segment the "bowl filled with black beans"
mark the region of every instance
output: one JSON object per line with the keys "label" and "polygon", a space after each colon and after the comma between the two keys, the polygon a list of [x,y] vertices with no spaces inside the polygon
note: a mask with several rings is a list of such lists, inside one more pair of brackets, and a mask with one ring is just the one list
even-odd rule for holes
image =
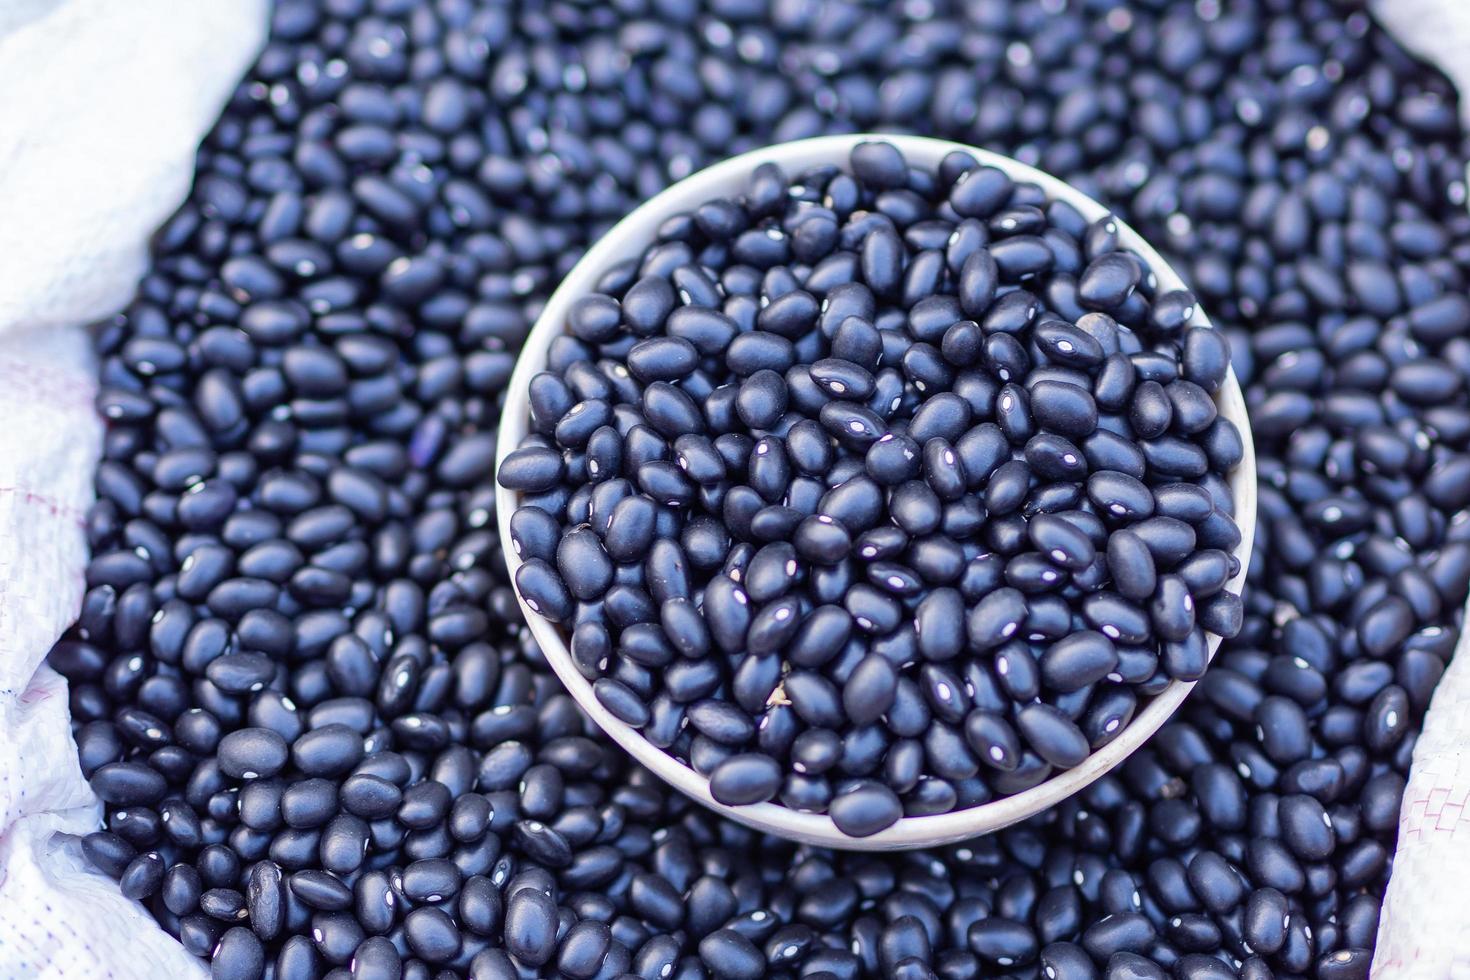
{"label": "bowl filled with black beans", "polygon": [[519,602],[543,654],[583,709],[636,760],[694,799],[739,822],[795,841],[849,849],[892,850],[944,844],[1002,828],[1062,801],[1117,765],[1166,721],[1202,675],[1221,640],[1238,632],[1255,520],[1255,464],[1246,410],[1226,345],[1175,271],[1108,209],[1046,173],[983,150],[927,137],[850,135],[807,139],[748,153],[698,172],[650,199],[595,244],[565,278],[532,329],[511,381],[498,438],[498,517]]}

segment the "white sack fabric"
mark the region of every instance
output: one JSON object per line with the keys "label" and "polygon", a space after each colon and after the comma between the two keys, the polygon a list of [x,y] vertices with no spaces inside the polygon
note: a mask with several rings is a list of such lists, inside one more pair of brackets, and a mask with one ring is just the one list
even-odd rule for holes
{"label": "white sack fabric", "polygon": [[[74,837],[96,827],[101,809],[80,773],[70,735],[65,682],[41,663],[76,614],[82,594],[86,552],[82,522],[89,503],[103,425],[93,412],[94,371],[83,326],[124,306],[146,267],[148,235],[181,203],[191,180],[196,148],[264,41],[268,0],[0,0],[0,557],[0,979],[203,977],[206,971],[106,877],[88,869]],[[1404,799],[1399,842],[1380,929],[1373,976],[1382,980],[1470,978],[1470,904],[1460,895],[1470,881],[1470,657],[1463,642],[1431,705]],[[1470,86],[1470,0],[1375,0],[1375,14],[1411,48],[1438,63],[1465,92]]]}
{"label": "white sack fabric", "polygon": [[[1433,980],[1470,978],[1470,904],[1465,893],[1470,884],[1470,643],[1468,630],[1462,634],[1454,656],[1433,697],[1415,751],[1403,799],[1394,862],[1382,912],[1372,971],[1374,980]],[[1470,127],[1470,4],[1463,0],[1376,0],[1371,5],[1380,22],[1413,52],[1442,69],[1461,94],[1461,119]]]}
{"label": "white sack fabric", "polygon": [[81,775],[70,734],[66,684],[41,662],[80,608],[87,552],[83,529],[103,428],[93,406],[96,377],[84,325],[124,306],[146,268],[149,235],[182,203],[192,180],[196,149],[263,43],[268,12],[267,0],[9,0],[0,3],[0,295],[0,978],[203,976],[204,969],[111,882],[88,869],[72,835],[95,828],[101,809]]}

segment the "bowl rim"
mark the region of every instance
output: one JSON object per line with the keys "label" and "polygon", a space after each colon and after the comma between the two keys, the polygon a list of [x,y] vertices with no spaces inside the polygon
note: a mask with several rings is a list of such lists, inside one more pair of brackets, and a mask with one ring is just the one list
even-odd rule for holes
{"label": "bowl rim", "polygon": [[[548,663],[583,710],[623,749],[666,782],[714,812],[749,827],[801,843],[855,851],[895,851],[948,844],[996,831],[1040,812],[1072,796],[1121,763],[1168,720],[1197,683],[1174,680],[1142,708],[1113,740],[1072,769],[1059,771],[1021,793],[941,814],[902,817],[893,825],[868,837],[851,837],[839,830],[829,815],[794,810],[773,802],[733,806],[715,801],[706,777],[649,741],[638,731],[611,714],[596,698],[591,684],[575,667],[562,628],[531,610],[513,582],[522,562],[511,544],[510,521],[522,495],[496,483],[497,516],[503,551],[518,604]],[[899,134],[861,133],[796,140],[742,153],[687,176],[641,204],[609,230],[578,261],[551,295],[524,342],[509,383],[497,438],[496,469],[529,431],[529,382],[545,368],[549,342],[563,332],[572,301],[594,290],[597,279],[610,267],[651,245],[663,220],[715,198],[744,192],[752,171],[762,163],[776,163],[789,178],[814,165],[835,164],[847,171],[851,149],[860,143],[878,140],[895,144],[910,164],[933,169],[950,151],[966,152],[981,164],[1002,169],[1015,180],[1038,184],[1050,198],[1070,204],[1090,222],[1109,215],[1116,221],[1121,245],[1139,255],[1152,268],[1159,292],[1186,288],[1178,274],[1133,228],[1100,203],[1052,175],[1000,154],[953,141]],[[1251,559],[1256,515],[1256,464],[1252,435],[1243,395],[1232,368],[1214,398],[1222,415],[1236,423],[1243,443],[1243,459],[1228,476],[1241,540],[1235,551],[1241,569],[1225,586],[1240,595]],[[1213,326],[1204,310],[1197,306],[1193,326]],[[1222,640],[1211,633],[1207,642],[1211,662]]]}

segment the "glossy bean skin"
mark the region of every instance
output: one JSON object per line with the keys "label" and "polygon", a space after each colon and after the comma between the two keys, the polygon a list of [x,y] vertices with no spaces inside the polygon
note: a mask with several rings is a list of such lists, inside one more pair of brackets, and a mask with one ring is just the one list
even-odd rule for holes
{"label": "glossy bean skin", "polygon": [[[106,874],[154,851],[171,867],[149,909],[219,976],[320,976],[360,937],[324,918],[322,951],[288,896],[273,932],[268,861],[286,878],[320,867],[321,837],[340,807],[368,828],[351,914],[362,925],[359,972],[741,973],[962,977],[1055,969],[1059,975],[1215,976],[1226,954],[1245,975],[1362,975],[1414,737],[1456,635],[1470,564],[1452,516],[1465,505],[1463,162],[1451,93],[1360,11],[1303,5],[936,5],[924,12],[858,9],[748,11],[739,5],[279,4],[270,41],[199,155],[191,198],[155,238],[136,301],[94,333],[103,443],[82,616],[51,657],[68,681],[84,771],[105,813],[84,849]],[[881,745],[902,762],[932,723],[950,726],[983,768],[953,780],[932,774],[904,790],[914,810],[988,800],[1042,778],[1050,765],[1019,740],[1005,753],[1008,691],[994,666],[1056,641],[1056,603],[1103,571],[1055,565],[1008,516],[1091,510],[1106,531],[1161,515],[1194,530],[1198,548],[1228,555],[1230,503],[1200,467],[1218,467],[1240,450],[1191,389],[1217,393],[1230,362],[1243,382],[1260,460],[1261,531],[1243,604],[1206,603],[1223,566],[1155,568],[1156,581],[1178,574],[1195,591],[1197,629],[1240,623],[1197,691],[1160,736],[1116,773],[1034,823],[920,859],[813,854],[743,835],[699,812],[606,750],[519,635],[492,499],[495,417],[509,371],[533,317],[578,255],[619,217],[672,180],[732,153],[823,132],[903,129],[1000,149],[1040,166],[1112,205],[1179,267],[1198,304],[1159,291],[1125,262],[1115,226],[1092,224],[961,154],[927,174],[864,150],[865,185],[818,173],[752,175],[749,199],[759,216],[776,216],[791,199],[802,219],[782,223],[780,239],[717,203],[669,223],[657,249],[607,272],[531,386],[532,429],[548,442],[504,473],[559,530],[588,524],[615,566],[605,597],[583,600],[556,561],[561,534],[517,520],[540,608],[570,631],[606,614],[608,641],[578,644],[588,667],[622,654],[621,634],[696,590],[739,543],[798,545],[795,527],[826,511],[827,473],[928,483],[937,503],[905,491],[906,542],[885,558],[969,607],[1000,587],[1026,596],[1028,615],[993,656],[978,657],[947,599],[921,617],[904,581],[873,581],[855,543],[880,525],[866,488],[829,502],[861,527],[816,541],[794,588],[821,597],[823,632],[803,639],[802,669],[831,671],[846,682],[854,636],[907,668],[887,713],[823,772],[788,773],[776,799],[830,807]],[[873,390],[837,421],[903,429],[918,451],[882,478],[843,463],[819,417],[831,391],[789,369],[830,355],[859,366]],[[714,398],[703,439],[746,494],[708,490],[676,461],[694,416],[641,389],[678,382],[703,402],[733,341],[758,330],[769,371],[743,400],[737,387]],[[1092,740],[1117,690],[1204,671],[1194,632],[1154,650],[1115,639],[1118,678],[1041,694]],[[784,761],[825,759],[790,724],[778,659],[740,674],[741,709],[766,723],[753,743]],[[414,948],[387,869],[449,860],[465,877],[452,907],[461,948],[449,949],[442,919],[418,915]],[[506,954],[503,909],[485,897],[538,889],[557,907],[556,950],[536,967]],[[289,748],[308,731],[345,723],[363,743],[363,758],[344,775],[296,770]],[[755,442],[718,439],[785,401],[791,494],[750,458]],[[671,531],[671,510],[711,506],[709,523],[678,536],[691,572],[683,594],[665,560],[645,566],[644,530]],[[1141,448],[1118,440],[1141,384],[1164,389],[1169,426]],[[615,680],[651,707],[656,645],[637,629]],[[1039,438],[1012,499],[981,512],[990,472]],[[618,884],[654,873],[687,896],[687,925]],[[953,402],[913,438],[912,413],[925,398],[955,393],[969,407],[968,429],[953,435]],[[1098,427],[1077,397],[1055,412],[1029,397],[1087,374]],[[270,730],[286,747],[282,769],[226,736]],[[959,710],[914,668],[943,666],[974,702]],[[1198,479],[1218,514],[1154,490]],[[670,621],[675,656],[699,662],[699,634]],[[1181,345],[1167,364],[1137,338],[1155,330]],[[608,542],[612,510],[655,514]],[[977,550],[1027,557],[1012,582]],[[941,201],[954,227],[937,229],[915,201]],[[1158,936],[1143,955],[1132,946],[1136,913]],[[931,466],[930,441],[949,442],[961,464]],[[1113,589],[1150,618],[1155,591]],[[1328,857],[1311,822],[1320,806],[1336,840]],[[212,908],[239,923],[191,908],[193,871]],[[861,585],[866,631],[842,601]],[[1007,384],[1028,392],[994,421]],[[850,368],[822,380],[866,391]],[[955,557],[937,537],[981,542]]]}
{"label": "glossy bean skin", "polygon": [[[794,743],[841,737],[847,747],[846,775],[861,779],[885,770],[910,812],[936,812],[960,804],[947,779],[987,779],[957,730],[928,729],[900,698],[900,679],[920,677],[912,652],[965,670],[1014,640],[1042,642],[1042,670],[1020,655],[994,661],[1029,744],[1048,765],[1071,769],[1130,718],[1137,695],[1113,694],[1089,709],[1092,687],[1104,679],[1145,686],[1202,673],[1195,623],[1232,633],[1235,619],[1211,567],[1172,572],[1194,554],[1199,525],[1216,513],[1209,491],[1165,466],[1150,474],[1146,444],[1173,432],[1163,460],[1209,454],[1193,444],[1216,421],[1212,347],[1193,340],[1194,372],[1214,389],[1186,379],[1184,327],[1196,305],[1187,291],[1161,295],[1124,355],[1111,312],[1154,301],[1142,259],[1110,245],[1080,269],[1078,322],[1041,320],[1026,293],[987,294],[987,275],[1046,291],[1054,257],[1038,231],[1081,262],[1086,224],[1057,208],[1058,226],[1032,204],[1033,191],[1006,183],[987,264],[970,255],[954,296],[946,293],[937,253],[899,235],[882,209],[831,221],[857,254],[856,277],[822,309],[780,261],[788,225],[806,223],[798,211],[727,199],[706,206],[745,229],[739,241],[761,255],[763,310],[693,389],[680,374],[700,363],[698,350],[668,324],[643,323],[647,286],[595,294],[574,304],[567,324],[573,337],[620,367],[642,421],[598,429],[604,447],[589,448],[614,383],[573,360],[549,376],[578,397],[551,430],[526,437],[500,486],[526,494],[558,489],[589,495],[587,508],[560,517],[526,504],[518,585],[535,612],[565,623],[573,605],[604,603],[615,582],[645,589],[662,605],[659,625],[589,619],[614,642],[577,653],[600,705],[703,774],[717,803],[735,806],[778,800],[804,809],[834,807],[838,824],[866,837],[900,812],[886,795],[860,786],[834,794]],[[734,700],[688,703],[659,682],[677,655],[703,657],[711,640],[737,660]],[[894,191],[865,186],[864,172],[883,184],[902,153],[889,143],[857,145],[846,167],[823,172],[837,195],[870,193],[898,207]],[[930,711],[949,726],[965,719],[960,674],[928,666]],[[685,540],[710,528],[734,546],[721,563],[713,551],[691,578],[676,562]],[[712,308],[721,300],[705,272],[681,266],[670,272],[687,310]],[[953,218],[922,195],[904,192],[903,221],[921,217],[936,238],[961,234]],[[1116,641],[1152,651],[1163,675],[1114,675]],[[1019,750],[981,723],[971,740],[1013,772]],[[747,744],[783,701],[797,735]],[[961,175],[950,197],[978,210],[980,187]],[[966,590],[965,551],[995,551]],[[906,306],[904,331],[875,329],[895,302]],[[770,665],[784,648],[800,669],[779,680]],[[1021,707],[1038,695],[1067,702],[1066,712]],[[681,242],[704,243],[707,230],[674,222]],[[563,473],[557,460],[584,452],[586,467]],[[1230,517],[1221,512],[1211,535],[1229,535]],[[1086,714],[1095,733],[1088,737],[1071,719]],[[807,186],[793,181],[787,197],[800,202]],[[1099,468],[1085,496],[1074,484]],[[632,480],[607,483],[620,463]],[[972,384],[946,391],[962,369]],[[1088,628],[1065,622],[1068,607]],[[881,367],[890,347],[898,369]]]}

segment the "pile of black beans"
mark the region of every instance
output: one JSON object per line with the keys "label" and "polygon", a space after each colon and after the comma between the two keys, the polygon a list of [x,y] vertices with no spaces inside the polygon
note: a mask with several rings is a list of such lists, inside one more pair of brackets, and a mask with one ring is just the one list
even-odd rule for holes
{"label": "pile of black beans", "polygon": [[743,197],[714,199],[665,221],[653,245],[607,270],[592,294],[577,298],[529,390],[530,434],[500,465],[497,482],[524,495],[510,522],[517,590],[537,613],[570,629],[570,653],[603,707],[708,778],[714,799],[733,806],[775,799],[794,809],[828,812],[841,832],[867,837],[909,816],[943,813],[1028,789],[1118,737],[1142,698],[1203,675],[1211,653],[1206,632],[1232,637],[1241,629],[1242,601],[1223,587],[1240,569],[1228,473],[1244,456],[1240,433],[1213,401],[1229,370],[1229,348],[1218,331],[1191,323],[1199,307],[1188,291],[1158,291],[1155,270],[1121,243],[1112,215],[1089,221],[1071,205],[956,150],[931,169],[912,167],[890,141],[863,141],[846,160],[788,178],[770,163],[756,168]]}
{"label": "pile of black beans", "polygon": [[[135,303],[95,332],[107,432],[87,529],[93,555],[81,618],[50,659],[68,678],[82,768],[105,803],[105,827],[84,842],[98,864],[222,978],[378,977],[942,977],[1364,977],[1371,956],[1405,777],[1425,707],[1458,636],[1470,572],[1470,280],[1464,137],[1449,82],[1409,57],[1356,3],[1330,0],[906,0],[876,6],[847,0],[482,0],[279,0],[268,45],[201,150],[192,196],[160,233]],[[797,847],[721,820],[634,768],[580,717],[525,633],[494,529],[493,442],[505,384],[530,320],[590,240],[669,181],[738,151],[817,133],[888,130],[946,135],[1038,164],[1106,203],[1173,261],[1231,343],[1258,450],[1260,513],[1239,635],[1226,643],[1177,717],[1112,775],[1029,822],[952,848],[863,856]]]}

